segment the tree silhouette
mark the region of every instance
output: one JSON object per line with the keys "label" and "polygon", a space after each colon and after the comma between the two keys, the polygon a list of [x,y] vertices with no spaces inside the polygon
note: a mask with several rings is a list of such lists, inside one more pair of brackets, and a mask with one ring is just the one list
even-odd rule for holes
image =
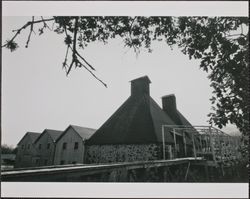
{"label": "tree silhouette", "polygon": [[[45,30],[49,30],[53,31],[57,34],[65,34],[66,54],[63,63],[63,67],[68,75],[73,67],[83,67],[95,78],[105,86],[107,86],[104,82],[95,75],[95,69],[78,51],[80,48],[85,49],[90,42],[100,41],[106,44],[111,39],[118,37],[122,38],[125,46],[134,49],[135,53],[139,53],[141,48],[146,48],[151,53],[151,43],[156,40],[164,42],[171,47],[176,46],[191,59],[196,59],[200,60],[200,68],[208,74],[213,90],[213,97],[210,99],[212,104],[212,111],[209,115],[211,124],[214,124],[221,128],[229,123],[235,124],[245,136],[249,131],[249,74],[248,55],[249,47],[248,38],[249,34],[247,17],[144,17],[140,16],[132,17],[87,17],[73,16],[61,17],[55,16],[50,18],[45,19],[41,16],[39,19],[34,17],[22,27],[13,31],[15,35],[2,46],[7,48],[13,51],[17,49],[18,45],[15,41],[16,37],[26,28],[30,28],[29,34],[26,43],[26,47],[28,47],[35,25],[39,26],[39,34],[43,34]],[[53,23],[52,29],[48,23]]]}
{"label": "tree silhouette", "polygon": [[17,148],[15,148],[6,144],[2,144],[1,147],[1,154],[16,154]]}

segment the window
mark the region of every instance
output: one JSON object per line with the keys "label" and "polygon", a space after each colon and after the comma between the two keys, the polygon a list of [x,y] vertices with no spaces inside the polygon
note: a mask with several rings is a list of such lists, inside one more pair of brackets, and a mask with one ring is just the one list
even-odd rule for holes
{"label": "window", "polygon": [[78,142],[75,142],[74,147],[75,150],[78,149]]}
{"label": "window", "polygon": [[22,145],[21,148],[24,149],[24,145]]}
{"label": "window", "polygon": [[28,144],[27,149],[30,149],[30,144]]}
{"label": "window", "polygon": [[65,142],[64,141],[62,149],[65,150],[67,147],[67,143]]}
{"label": "window", "polygon": [[47,144],[47,149],[50,149],[50,143]]}
{"label": "window", "polygon": [[72,164],[76,164],[76,161],[73,161]]}
{"label": "window", "polygon": [[63,165],[65,161],[63,159],[62,161],[61,159],[60,164]]}
{"label": "window", "polygon": [[46,158],[44,161],[45,166],[46,165],[48,164],[48,160]]}
{"label": "window", "polygon": [[42,147],[42,145],[40,143],[38,149],[39,147],[39,151]]}
{"label": "window", "polygon": [[36,159],[36,165],[38,165],[39,161],[39,159]]}

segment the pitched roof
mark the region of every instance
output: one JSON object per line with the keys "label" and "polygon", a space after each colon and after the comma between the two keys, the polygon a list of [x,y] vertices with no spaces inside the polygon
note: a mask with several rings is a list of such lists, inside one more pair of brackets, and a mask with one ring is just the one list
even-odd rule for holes
{"label": "pitched roof", "polygon": [[19,145],[22,141],[24,138],[28,136],[31,140],[32,143],[34,143],[41,133],[33,132],[27,132],[18,143],[17,145]]}
{"label": "pitched roof", "polygon": [[95,129],[84,127],[74,125],[70,125],[82,138],[83,139],[87,139],[91,137],[96,131],[96,129]]}
{"label": "pitched roof", "polygon": [[[147,94],[143,94],[139,96],[135,95],[136,96],[131,95],[113,115],[103,124],[87,142],[89,144],[136,144],[153,143],[162,142],[161,128],[162,124],[168,124],[172,125],[175,124],[164,112],[152,98]],[[173,143],[173,137],[168,131],[165,136],[167,137],[166,142]]]}
{"label": "pitched roof", "polygon": [[27,133],[32,141],[33,144],[37,138],[38,138],[41,133],[31,132],[27,132]]}
{"label": "pitched roof", "polygon": [[51,137],[54,142],[56,141],[58,137],[62,134],[62,131],[49,129],[45,129],[41,135],[40,133],[40,136],[36,139],[35,143],[46,133]]}
{"label": "pitched roof", "polygon": [[67,129],[63,131],[57,139],[56,142],[57,142],[65,135],[68,130],[68,129],[72,128],[83,140],[87,139],[93,135],[96,130],[97,129],[95,129],[84,127],[79,126],[75,125],[70,125],[66,128]]}

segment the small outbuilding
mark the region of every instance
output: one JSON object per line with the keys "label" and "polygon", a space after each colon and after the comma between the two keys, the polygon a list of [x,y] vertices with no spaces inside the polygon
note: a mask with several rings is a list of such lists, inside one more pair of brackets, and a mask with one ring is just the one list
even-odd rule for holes
{"label": "small outbuilding", "polygon": [[45,129],[42,134],[41,133],[37,139],[36,138],[35,144],[37,151],[35,158],[34,156],[35,162],[35,166],[46,166],[53,165],[54,163],[55,154],[56,142],[57,138],[62,134],[62,131],[55,130],[49,129]]}
{"label": "small outbuilding", "polygon": [[84,163],[85,145],[85,141],[93,135],[96,130],[91,128],[89,128],[73,125],[69,125],[69,126],[58,138],[56,142],[56,147],[54,163],[56,165],[71,164]]}
{"label": "small outbuilding", "polygon": [[34,156],[36,155],[37,151],[35,146],[35,142],[38,137],[39,137],[40,133],[32,132],[27,132],[19,142],[17,145],[17,151],[15,163],[15,168],[19,168],[30,167],[35,166],[35,161]]}

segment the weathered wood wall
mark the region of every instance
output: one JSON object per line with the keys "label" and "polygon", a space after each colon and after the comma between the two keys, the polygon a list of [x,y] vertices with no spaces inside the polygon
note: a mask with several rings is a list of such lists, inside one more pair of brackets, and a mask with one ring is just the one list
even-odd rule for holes
{"label": "weathered wood wall", "polygon": [[[55,165],[64,164],[68,164],[83,163],[84,157],[84,144],[82,138],[71,128],[70,127],[61,139],[59,139],[56,145],[55,157],[54,162]],[[67,143],[66,145],[66,149],[63,149],[63,143]],[[78,143],[78,147],[76,150],[75,147],[75,143]]]}

